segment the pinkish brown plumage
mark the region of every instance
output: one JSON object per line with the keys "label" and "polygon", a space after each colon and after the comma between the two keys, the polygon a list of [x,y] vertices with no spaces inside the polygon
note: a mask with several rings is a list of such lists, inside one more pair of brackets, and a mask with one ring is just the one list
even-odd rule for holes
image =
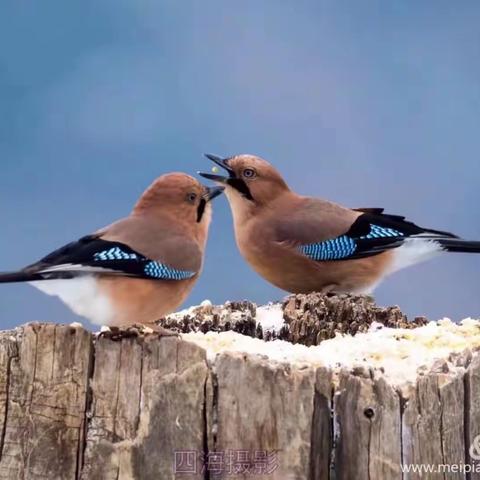
{"label": "pinkish brown plumage", "polygon": [[203,259],[211,217],[210,201],[223,190],[204,187],[194,178],[182,173],[171,173],[159,177],[143,194],[134,207],[130,215],[54,252],[38,262],[17,272],[0,275],[0,282],[13,282],[28,281],[47,294],[59,296],[74,312],[98,324],[118,326],[139,323],[150,324],[178,308],[188,296],[202,269]]}
{"label": "pinkish brown plumage", "polygon": [[280,174],[269,162],[252,155],[240,155],[225,159],[210,155],[206,156],[227,171],[228,176],[205,173],[200,175],[226,186],[225,193],[231,207],[234,223],[236,241],[241,253],[254,270],[271,283],[282,289],[295,293],[320,292],[348,292],[355,293],[370,292],[387,275],[399,269],[426,259],[444,250],[457,251],[480,252],[480,242],[467,242],[447,232],[425,229],[407,221],[404,217],[384,214],[382,209],[350,209],[323,199],[302,196],[292,191]]}

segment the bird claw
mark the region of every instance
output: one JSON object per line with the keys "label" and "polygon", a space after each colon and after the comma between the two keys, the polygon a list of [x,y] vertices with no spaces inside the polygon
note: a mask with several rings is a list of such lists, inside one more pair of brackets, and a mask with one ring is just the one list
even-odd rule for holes
{"label": "bird claw", "polygon": [[117,326],[102,326],[101,330],[97,335],[97,339],[104,338],[116,341],[126,338],[137,337],[139,334],[129,329],[122,329]]}
{"label": "bird claw", "polygon": [[167,329],[157,324],[132,324],[125,328],[117,327],[119,326],[102,327],[100,332],[98,333],[97,338],[107,338],[111,340],[116,341],[126,338],[133,338],[145,335],[155,334],[159,337],[180,337],[179,333]]}
{"label": "bird claw", "polygon": [[168,329],[161,326],[157,324],[151,324],[145,325],[144,328],[149,330],[151,331],[147,333],[154,333],[161,337],[180,337],[179,333]]}

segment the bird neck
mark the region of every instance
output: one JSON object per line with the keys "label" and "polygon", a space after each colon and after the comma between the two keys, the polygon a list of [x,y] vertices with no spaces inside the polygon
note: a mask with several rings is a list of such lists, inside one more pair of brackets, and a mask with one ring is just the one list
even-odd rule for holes
{"label": "bird neck", "polygon": [[265,203],[261,203],[247,200],[235,194],[228,197],[234,221],[235,228],[240,229],[246,224],[253,220],[258,220],[265,217],[268,217],[273,214],[283,215],[288,214],[289,208],[301,202],[301,197],[290,190],[285,190],[273,199]]}

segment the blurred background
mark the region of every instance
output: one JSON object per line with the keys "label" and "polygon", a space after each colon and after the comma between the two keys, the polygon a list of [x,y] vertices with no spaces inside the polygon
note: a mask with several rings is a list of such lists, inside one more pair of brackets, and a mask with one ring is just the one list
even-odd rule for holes
{"label": "blurred background", "polygon": [[[385,207],[388,212],[405,215],[424,226],[452,231],[469,239],[480,239],[480,3],[475,1],[454,2],[442,0],[389,2],[245,0],[241,2],[153,0],[84,0],[80,2],[3,0],[0,6],[0,270],[16,269],[34,261],[55,248],[127,214],[142,191],[158,175],[175,169],[192,173],[212,166],[202,155],[203,151],[224,155],[253,152],[273,162],[297,192],[330,198],[348,206]],[[426,315],[433,319],[448,316],[456,320],[469,316],[480,317],[480,256],[452,254],[403,271],[388,279],[375,293],[379,304],[397,304],[410,315]],[[256,275],[240,257],[234,241],[229,208],[224,198],[216,202],[204,273],[187,303],[248,299],[262,303],[285,296]],[[77,318],[55,298],[46,296],[27,285],[0,285],[0,329],[34,320],[68,322]]]}

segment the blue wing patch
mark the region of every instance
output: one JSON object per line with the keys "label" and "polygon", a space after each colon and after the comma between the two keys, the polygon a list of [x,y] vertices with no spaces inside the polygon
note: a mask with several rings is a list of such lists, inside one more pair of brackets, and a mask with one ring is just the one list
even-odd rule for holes
{"label": "blue wing patch", "polygon": [[394,229],[371,224],[369,233],[356,239],[346,235],[316,243],[309,244],[300,246],[299,249],[303,254],[316,261],[333,260],[341,260],[352,256],[357,251],[358,245],[357,240],[368,240],[403,237],[403,233]]}
{"label": "blue wing patch", "polygon": [[327,240],[322,242],[305,245],[300,247],[300,251],[307,256],[315,260],[338,260],[352,255],[356,249],[356,242],[351,238],[344,235],[333,239]]}
{"label": "blue wing patch", "polygon": [[370,233],[367,235],[359,238],[366,239],[381,238],[392,237],[405,236],[401,232],[391,228],[382,227],[371,224],[370,227]]}
{"label": "blue wing patch", "polygon": [[180,280],[185,280],[190,278],[194,276],[196,272],[185,271],[176,269],[155,261],[151,261],[147,263],[144,270],[147,275],[157,279]]}
{"label": "blue wing patch", "polygon": [[131,252],[127,252],[118,247],[114,247],[109,249],[94,253],[93,256],[94,261],[103,262],[132,260],[132,266],[140,266],[145,276],[155,279],[174,280],[185,280],[193,277],[197,273],[195,272],[180,270],[157,261],[152,261],[141,255]]}
{"label": "blue wing patch", "polygon": [[129,253],[125,252],[118,247],[113,247],[113,248],[99,252],[94,254],[94,260],[99,261],[117,260],[121,260],[138,259],[138,255],[134,253]]}

